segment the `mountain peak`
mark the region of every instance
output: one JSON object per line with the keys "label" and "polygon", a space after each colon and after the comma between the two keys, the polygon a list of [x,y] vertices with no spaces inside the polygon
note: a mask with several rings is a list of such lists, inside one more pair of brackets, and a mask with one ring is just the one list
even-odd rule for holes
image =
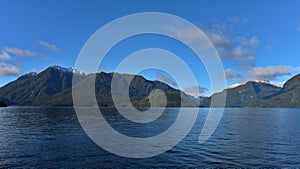
{"label": "mountain peak", "polygon": [[59,71],[65,72],[68,73],[76,74],[81,75],[85,75],[85,73],[74,68],[73,67],[67,68],[62,67],[58,65],[54,65],[49,68],[55,69]]}
{"label": "mountain peak", "polygon": [[262,83],[267,84],[271,84],[269,80],[252,80],[248,82]]}
{"label": "mountain peak", "polygon": [[247,81],[246,83],[239,84],[241,83],[234,84],[226,88],[227,89],[233,89],[247,84],[255,82],[253,83],[260,83],[272,85],[274,84],[271,84],[269,80],[249,80],[251,81]]}

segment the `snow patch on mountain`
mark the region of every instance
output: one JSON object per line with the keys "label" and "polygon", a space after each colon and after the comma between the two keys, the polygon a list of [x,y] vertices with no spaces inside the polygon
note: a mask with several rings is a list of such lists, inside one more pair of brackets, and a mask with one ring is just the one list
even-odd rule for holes
{"label": "snow patch on mountain", "polygon": [[63,72],[68,73],[70,73],[80,75],[85,75],[85,73],[76,69],[72,67],[70,68],[66,68],[56,65],[52,66],[51,67],[51,68],[56,69]]}

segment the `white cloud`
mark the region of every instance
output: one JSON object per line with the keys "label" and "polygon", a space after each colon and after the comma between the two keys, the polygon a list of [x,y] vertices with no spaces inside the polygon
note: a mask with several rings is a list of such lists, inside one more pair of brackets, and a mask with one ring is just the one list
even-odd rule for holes
{"label": "white cloud", "polygon": [[187,94],[192,96],[197,97],[206,92],[207,90],[208,92],[208,89],[204,87],[198,86],[193,86],[189,87],[182,90]]}
{"label": "white cloud", "polygon": [[12,58],[8,53],[4,51],[4,53],[3,51],[0,55],[0,60],[12,60]]}
{"label": "white cloud", "polygon": [[48,43],[49,42],[43,41],[39,41],[38,44],[42,46],[51,51],[59,51],[59,49],[56,45]]}
{"label": "white cloud", "polygon": [[260,43],[257,37],[255,36],[254,36],[249,39],[244,38],[246,37],[237,37],[237,38],[241,43],[244,47],[245,46],[252,48],[256,48],[259,44]]}
{"label": "white cloud", "polygon": [[[14,47],[3,47],[0,54],[0,61],[4,61],[4,62],[0,62],[0,76],[16,76],[20,74],[20,69],[16,66],[10,64],[8,64],[11,63],[19,65],[23,64],[15,57],[32,57],[37,56],[37,53],[29,50],[27,49],[22,49]],[[7,63],[5,62],[9,62],[9,63]]]}
{"label": "white cloud", "polygon": [[252,79],[259,80],[273,80],[278,78],[279,77],[284,76],[288,76],[292,75],[292,74],[296,69],[296,68],[286,65],[279,65],[277,66],[259,67],[255,67],[250,70],[249,71],[248,73],[250,78]]}
{"label": "white cloud", "polygon": [[240,75],[236,70],[229,68],[230,69],[226,69],[224,72],[226,79],[231,80],[236,80],[240,78],[241,77],[241,73]]}
{"label": "white cloud", "polygon": [[225,49],[231,49],[232,47],[232,43],[230,39],[222,33],[218,32],[214,32],[206,31],[205,32],[208,37],[212,42],[214,46],[218,49],[222,48]]}
{"label": "white cloud", "polygon": [[204,34],[192,28],[186,27],[188,28],[173,28],[172,30],[175,35],[176,36],[188,42],[196,45],[200,48],[206,49],[211,47],[211,44],[209,43],[202,43],[204,42],[208,42],[207,39],[207,38],[211,41],[215,48],[222,48],[227,49],[232,47],[232,43],[230,39],[221,32],[214,31],[210,31],[207,29],[200,30],[204,33]]}
{"label": "white cloud", "polygon": [[[228,29],[227,25],[218,25],[211,28],[213,29],[208,29],[204,27],[203,31],[207,36],[213,44],[221,57],[222,61],[228,62],[232,65],[234,69],[230,68],[225,70],[224,73],[227,79],[232,81],[236,79],[239,83],[243,83],[250,80],[267,80],[272,81],[276,85],[282,85],[282,82],[273,81],[282,77],[291,75],[298,69],[287,65],[270,66],[266,67],[260,67],[256,65],[256,51],[260,44],[261,44],[259,38],[256,36],[235,36],[233,30]],[[174,29],[175,34],[180,37],[192,43],[196,43],[200,45],[201,40],[203,40],[203,36],[197,32],[193,32],[192,29],[187,28],[185,29]],[[300,22],[297,26],[297,28],[300,32]],[[268,46],[269,50],[272,46]],[[238,18],[234,18],[235,20]]]}
{"label": "white cloud", "polygon": [[255,36],[253,36],[249,38],[238,36],[229,36],[225,34],[226,30],[225,26],[223,26],[222,29],[218,29],[206,30],[205,32],[209,39],[211,40],[223,61],[229,61],[233,63],[239,68],[243,70],[246,70],[256,65],[256,50],[259,44],[259,39]]}
{"label": "white cloud", "polygon": [[8,64],[4,63],[0,63],[0,76],[15,76],[20,74],[20,72],[19,68],[18,68],[15,66]]}
{"label": "white cloud", "polygon": [[273,84],[277,86],[283,86],[281,85],[285,82],[280,82],[276,80],[283,78],[288,77],[295,73],[295,71],[299,70],[299,68],[291,67],[293,66],[283,65],[276,65],[278,66],[256,67],[250,68],[246,70],[245,69],[243,74],[242,74],[235,70],[231,68],[225,70],[224,73],[226,75],[226,79],[232,81],[236,80],[240,83],[244,83],[250,80],[267,80],[271,82]]}
{"label": "white cloud", "polygon": [[296,29],[299,31],[300,31],[300,22],[299,22]]}
{"label": "white cloud", "polygon": [[0,61],[4,61],[9,62],[20,65],[22,65],[22,63],[18,60],[14,58],[8,53],[6,51],[2,51],[2,53],[0,53]]}
{"label": "white cloud", "polygon": [[13,54],[17,56],[24,57],[30,57],[37,56],[37,53],[29,50],[27,49],[22,49],[14,47],[3,47],[2,52],[5,53],[5,52],[8,53]]}
{"label": "white cloud", "polygon": [[234,48],[226,50],[227,51],[218,50],[223,60],[233,61],[237,67],[243,70],[247,70],[255,66],[256,64],[256,48],[258,47],[259,43],[258,37],[254,36],[248,39],[244,37],[235,37],[236,41],[235,44],[236,44]]}
{"label": "white cloud", "polygon": [[[211,44],[209,43],[207,43],[208,42],[206,36],[200,32],[190,27],[185,27],[187,28],[172,28],[171,30],[174,34],[174,35],[180,39],[182,39],[188,43],[196,45],[200,48],[205,49],[207,49],[211,47]],[[205,42],[206,42],[206,43],[202,43]]]}
{"label": "white cloud", "polygon": [[248,62],[249,65],[249,62],[255,61],[256,59],[255,57],[249,54],[246,54],[250,52],[246,51],[248,50],[242,47],[238,47],[234,48],[231,52],[231,60],[241,61],[246,62],[244,61]]}
{"label": "white cloud", "polygon": [[[216,25],[211,29],[203,28],[202,30],[215,47],[223,61],[230,61],[235,63],[239,68],[244,69],[255,66],[256,62],[255,53],[256,55],[256,49],[259,44],[259,40],[255,35],[249,38],[238,36],[234,36],[230,37],[225,34],[226,30],[225,25]],[[196,45],[200,47],[205,49],[210,47],[210,44],[203,44],[203,42],[207,42],[205,36],[197,31],[191,28],[173,28],[172,30],[176,36]]]}

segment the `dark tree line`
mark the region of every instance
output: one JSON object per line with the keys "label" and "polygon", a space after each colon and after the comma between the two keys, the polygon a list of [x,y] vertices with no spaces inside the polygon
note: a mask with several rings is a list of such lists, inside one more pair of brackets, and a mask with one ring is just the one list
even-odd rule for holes
{"label": "dark tree line", "polygon": [[6,107],[8,105],[2,100],[0,100],[0,107]]}

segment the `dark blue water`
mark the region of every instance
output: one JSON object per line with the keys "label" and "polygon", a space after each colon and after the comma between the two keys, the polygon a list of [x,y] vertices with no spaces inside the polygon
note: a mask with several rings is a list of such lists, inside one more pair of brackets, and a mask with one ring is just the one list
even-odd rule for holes
{"label": "dark blue water", "polygon": [[[41,168],[58,167],[75,167],[79,168],[86,167],[98,168],[103,167],[107,168],[126,167],[130,168],[153,167],[245,167],[292,167],[290,168],[300,167],[300,109],[226,109],[219,125],[214,134],[203,144],[198,143],[199,135],[208,111],[207,109],[200,109],[197,121],[192,129],[185,139],[172,149],[158,156],[144,159],[134,159],[121,157],[110,153],[97,146],[85,133],[78,122],[75,112],[72,108],[25,108],[11,107],[9,108],[0,108],[0,168],[5,167],[37,167]],[[173,123],[177,116],[177,109],[169,108],[159,119],[148,126],[144,125],[139,127],[132,123],[127,122],[116,114],[114,109],[104,109],[105,117],[117,130],[126,134],[138,137],[148,137],[164,131]]]}

